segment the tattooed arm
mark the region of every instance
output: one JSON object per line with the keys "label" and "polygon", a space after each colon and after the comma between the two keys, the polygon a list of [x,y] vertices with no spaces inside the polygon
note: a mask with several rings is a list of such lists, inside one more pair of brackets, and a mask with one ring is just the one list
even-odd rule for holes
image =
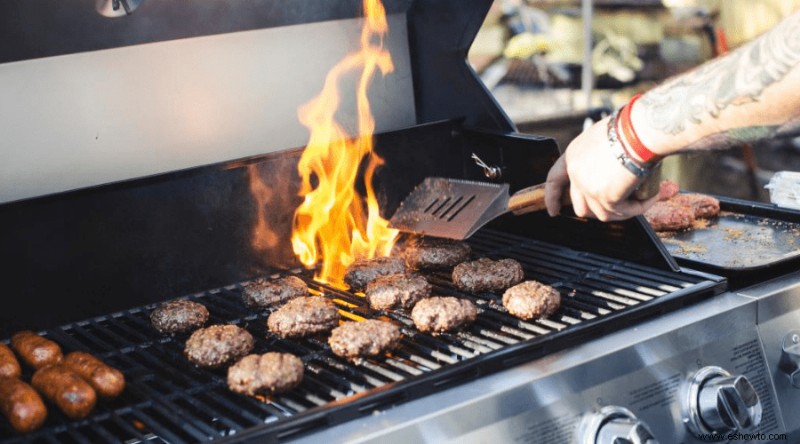
{"label": "tattooed arm", "polygon": [[757,39],[724,56],[668,81],[645,94],[633,109],[632,122],[643,142],[659,154],[666,154],[694,149],[723,148],[774,136],[797,129],[800,108],[800,13],[794,13],[777,26]]}
{"label": "tattooed arm", "polygon": [[[727,148],[742,143],[797,132],[800,128],[800,12],[796,12],[770,31],[738,49],[667,81],[643,95],[632,108],[631,121],[640,139],[651,151],[663,156],[695,149]],[[640,180],[619,163],[610,150],[606,131],[607,119],[603,119],[578,136],[570,145],[548,174],[545,198],[550,215],[559,214],[562,194],[568,191],[576,214],[606,220],[619,220],[643,213],[652,203],[633,200],[630,196]]]}

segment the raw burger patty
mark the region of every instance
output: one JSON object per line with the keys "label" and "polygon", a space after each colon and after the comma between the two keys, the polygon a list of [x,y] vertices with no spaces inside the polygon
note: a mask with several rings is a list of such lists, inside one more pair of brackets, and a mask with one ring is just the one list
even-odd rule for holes
{"label": "raw burger patty", "polygon": [[289,353],[269,352],[261,355],[253,354],[244,357],[228,369],[227,380],[228,386],[231,391],[252,396],[259,394],[269,395],[282,393],[292,389],[301,383],[304,373],[303,362],[297,357]]}
{"label": "raw burger patty", "polygon": [[391,275],[379,276],[368,284],[365,293],[367,301],[372,308],[378,310],[401,309],[407,309],[411,307],[420,300],[429,296],[431,291],[431,286],[423,276],[416,274],[395,274]]}
{"label": "raw burger patty", "polygon": [[452,267],[469,259],[471,252],[471,248],[466,243],[454,240],[439,238],[421,238],[413,241],[406,247],[404,253],[407,266],[413,269],[447,269]]}
{"label": "raw burger patty", "polygon": [[516,285],[506,290],[503,295],[502,300],[503,304],[509,312],[513,315],[526,320],[549,316],[555,312],[560,305],[561,298],[559,292],[554,288],[536,281],[530,280]]}
{"label": "raw burger patty", "polygon": [[340,315],[336,306],[333,302],[322,296],[306,296],[293,299],[269,316],[267,323],[270,331],[283,337],[300,337],[329,331],[338,325]]}
{"label": "raw burger patty", "polygon": [[242,296],[243,302],[249,307],[253,309],[260,309],[284,303],[291,299],[309,294],[308,293],[308,287],[305,282],[294,276],[287,276],[272,280],[259,279],[244,288]]}
{"label": "raw burger patty", "polygon": [[502,259],[497,261],[486,258],[481,258],[474,261],[461,263],[454,268],[452,275],[452,282],[459,288],[473,293],[480,292],[487,292],[503,290],[522,281],[524,277],[523,269],[520,263],[512,259]]}
{"label": "raw burger patty", "polygon": [[379,276],[383,275],[400,274],[404,274],[407,270],[403,259],[398,257],[378,257],[373,259],[357,260],[348,267],[344,279],[353,291],[362,291],[366,288],[367,284]]}
{"label": "raw burger patty", "polygon": [[184,353],[190,362],[203,367],[215,368],[244,356],[252,350],[254,345],[254,339],[248,331],[235,325],[215,325],[200,329],[194,332],[186,342]]}
{"label": "raw burger patty", "polygon": [[151,323],[156,330],[163,334],[172,334],[184,332],[201,327],[205,324],[209,317],[209,313],[205,306],[196,302],[185,300],[176,300],[167,302],[154,310],[150,315]]}
{"label": "raw burger patty", "polygon": [[384,321],[371,319],[361,322],[347,322],[336,328],[332,332],[328,342],[335,354],[351,360],[356,360],[360,358],[377,356],[387,350],[394,348],[401,339],[400,329],[395,325]]}
{"label": "raw burger patty", "polygon": [[425,332],[433,332],[438,333],[455,329],[472,322],[477,318],[477,310],[475,306],[471,301],[448,296],[438,296],[421,300],[414,307],[412,311],[411,316],[418,330]]}

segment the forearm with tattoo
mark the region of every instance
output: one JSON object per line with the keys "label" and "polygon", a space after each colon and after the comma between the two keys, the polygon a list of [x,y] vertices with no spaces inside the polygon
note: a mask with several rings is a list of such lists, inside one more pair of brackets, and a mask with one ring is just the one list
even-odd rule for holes
{"label": "forearm with tattoo", "polygon": [[[712,119],[718,119],[722,111],[729,107],[757,102],[767,88],[783,79],[790,71],[800,63],[800,14],[794,14],[763,36],[712,62],[701,66],[690,72],[679,76],[648,92],[639,100],[647,111],[644,116],[648,125],[664,134],[676,135],[684,131],[691,125],[702,125]],[[733,129],[707,137],[693,143],[691,148],[704,148],[712,145],[729,145],[773,136],[786,125],[749,127]]]}

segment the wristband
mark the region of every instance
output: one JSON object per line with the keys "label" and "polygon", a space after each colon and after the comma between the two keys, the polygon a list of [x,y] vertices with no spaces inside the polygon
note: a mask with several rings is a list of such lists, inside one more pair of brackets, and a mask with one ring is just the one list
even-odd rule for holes
{"label": "wristband", "polygon": [[615,156],[620,163],[629,171],[637,177],[646,177],[651,174],[654,167],[658,165],[659,162],[645,166],[641,166],[632,159],[628,154],[625,145],[619,140],[616,129],[617,116],[620,110],[616,110],[612,114],[608,122],[607,135],[610,146],[615,152]]}
{"label": "wristband", "polygon": [[661,158],[646,147],[641,141],[631,123],[631,114],[634,103],[641,97],[641,94],[637,94],[621,109],[618,120],[621,131],[633,152],[646,165],[657,163]]}

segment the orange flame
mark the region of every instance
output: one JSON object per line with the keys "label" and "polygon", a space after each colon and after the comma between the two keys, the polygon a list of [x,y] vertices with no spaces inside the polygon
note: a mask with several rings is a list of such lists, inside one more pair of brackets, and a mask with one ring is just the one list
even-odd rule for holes
{"label": "orange flame", "polygon": [[[372,185],[374,172],[384,161],[373,152],[374,121],[367,96],[367,89],[377,69],[385,76],[394,69],[390,53],[382,46],[388,27],[384,6],[380,0],[363,0],[365,16],[358,51],[349,54],[330,70],[326,77],[322,93],[298,110],[299,121],[311,130],[309,142],[298,164],[298,170],[302,179],[300,194],[305,199],[295,212],[292,240],[293,251],[304,265],[312,268],[322,259],[322,264],[315,276],[316,280],[344,288],[343,277],[347,266],[357,259],[388,255],[398,235],[397,230],[388,228],[388,221],[380,217],[378,204]],[[357,136],[352,136],[334,119],[340,102],[339,83],[343,75],[360,69],[356,86]],[[356,190],[359,169],[366,158],[366,164],[363,177],[367,196],[360,196]],[[312,176],[317,182],[316,189],[312,185]]]}

